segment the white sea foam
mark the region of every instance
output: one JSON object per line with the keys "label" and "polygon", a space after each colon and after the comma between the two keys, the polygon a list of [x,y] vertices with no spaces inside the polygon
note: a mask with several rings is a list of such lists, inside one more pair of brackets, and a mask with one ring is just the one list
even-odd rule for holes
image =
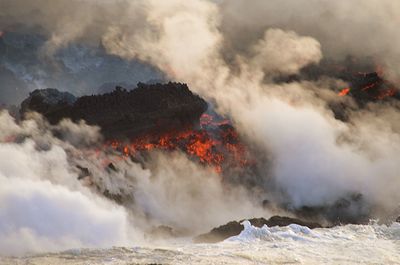
{"label": "white sea foam", "polygon": [[249,221],[245,221],[241,224],[244,225],[244,230],[237,236],[232,237],[226,240],[233,242],[237,241],[240,242],[251,242],[257,240],[262,240],[271,241],[287,239],[298,240],[308,240],[308,237],[312,238],[315,237],[317,238],[320,237],[307,227],[294,224],[288,226],[283,228],[277,227],[269,227],[265,225],[260,228],[252,226]]}
{"label": "white sea foam", "polygon": [[96,250],[77,250],[16,259],[0,259],[0,264],[38,264],[42,265],[69,264],[145,264],[153,263],[162,264],[400,264],[400,224],[396,223],[390,226],[372,225],[350,225],[332,228],[311,230],[298,225],[290,225],[286,227],[269,227],[255,228],[248,221],[244,222],[245,228],[240,235],[230,238],[223,242],[216,244],[195,244],[191,243],[162,246],[102,249]]}

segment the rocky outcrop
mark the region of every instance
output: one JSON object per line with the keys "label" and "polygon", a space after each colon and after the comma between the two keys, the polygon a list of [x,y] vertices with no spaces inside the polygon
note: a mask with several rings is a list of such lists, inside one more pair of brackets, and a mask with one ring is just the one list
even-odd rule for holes
{"label": "rocky outcrop", "polygon": [[42,114],[46,117],[51,116],[59,111],[71,108],[76,101],[75,96],[67,92],[61,92],[56,89],[52,88],[46,88],[48,89],[35,90],[28,95],[30,96],[21,103],[21,115],[29,111],[35,111]]}
{"label": "rocky outcrop", "polygon": [[145,235],[149,237],[149,239],[157,240],[164,239],[176,238],[185,235],[180,232],[177,231],[171,227],[163,225],[158,226],[154,227]]}
{"label": "rocky outcrop", "polygon": [[[197,243],[214,243],[222,241],[230,237],[234,236],[239,235],[244,228],[245,227],[241,224],[244,220],[239,221],[233,221],[219,227],[213,229],[208,233],[197,236],[194,240]],[[249,220],[252,225],[257,227],[261,227],[266,224],[268,227],[281,226],[287,226],[291,224],[297,224],[303,226],[309,227],[311,229],[320,228],[323,226],[318,223],[310,222],[294,218],[277,216],[274,216],[269,219],[261,218],[255,218]]]}
{"label": "rocky outcrop", "polygon": [[190,91],[186,84],[176,83],[145,85],[140,82],[135,89],[128,91],[118,86],[112,93],[100,95],[85,96],[75,99],[71,94],[58,91],[54,89],[36,90],[21,104],[21,114],[31,111],[35,111],[42,114],[53,124],[58,123],[61,119],[68,118],[74,121],[81,120],[85,120],[88,124],[100,126],[104,135],[109,138],[133,137],[145,133],[160,133],[164,131],[173,129],[177,130],[184,126],[191,125],[198,122],[200,116],[207,110],[207,103],[201,98]]}
{"label": "rocky outcrop", "polygon": [[289,211],[293,211],[300,218],[311,220],[324,220],[328,221],[331,225],[352,224],[368,224],[371,217],[371,210],[363,195],[355,192],[356,193],[350,193],[331,204],[322,205],[318,206],[307,206],[305,205],[299,208],[294,209],[292,208],[285,208]]}
{"label": "rocky outcrop", "polygon": [[[400,89],[397,83],[392,83],[386,79],[377,66],[375,61],[370,58],[356,58],[349,56],[344,60],[340,60],[336,61],[328,58],[323,59],[319,64],[311,64],[303,68],[298,74],[287,76],[283,75],[275,78],[276,83],[287,83],[307,81],[318,82],[325,80],[327,84],[331,83],[332,88],[335,88],[336,97],[327,97],[327,93],[323,95],[318,92],[315,95],[321,96],[333,113],[335,118],[344,122],[348,122],[354,112],[364,109],[369,109],[372,103],[387,104],[389,101],[391,106],[400,110]],[[340,87],[336,87],[339,83],[334,84],[331,80],[343,80],[347,84]]]}

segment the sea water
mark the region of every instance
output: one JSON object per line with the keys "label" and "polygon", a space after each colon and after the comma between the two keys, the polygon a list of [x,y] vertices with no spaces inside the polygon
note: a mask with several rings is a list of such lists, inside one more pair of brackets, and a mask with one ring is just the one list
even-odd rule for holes
{"label": "sea water", "polygon": [[243,223],[245,227],[241,234],[230,238],[220,243],[215,244],[173,243],[165,245],[148,247],[138,246],[103,249],[76,249],[63,252],[13,258],[0,258],[0,264],[21,264],[40,265],[77,264],[81,265],[96,264],[118,265],[139,264],[400,264],[400,223],[395,223],[389,226],[373,224],[369,225],[350,225],[312,230],[306,227],[292,224],[286,227],[268,227],[256,228],[247,221]]}

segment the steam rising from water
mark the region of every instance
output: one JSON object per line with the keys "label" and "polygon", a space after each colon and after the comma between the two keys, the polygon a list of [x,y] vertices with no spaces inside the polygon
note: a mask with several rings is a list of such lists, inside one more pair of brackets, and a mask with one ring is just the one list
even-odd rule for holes
{"label": "steam rising from water", "polygon": [[[23,23],[37,24],[49,37],[45,53],[50,54],[66,43],[77,41],[92,43],[100,40],[108,53],[127,59],[137,58],[158,67],[172,79],[187,82],[194,91],[216,103],[218,110],[232,117],[236,127],[248,140],[260,147],[263,154],[269,154],[272,159],[272,173],[266,172],[261,176],[266,181],[272,179],[278,195],[275,200],[295,207],[331,204],[350,193],[362,193],[367,203],[380,211],[378,217],[395,210],[400,200],[398,189],[400,185],[398,155],[400,150],[399,115],[390,105],[372,105],[365,111],[350,113],[350,122],[346,123],[336,120],[327,106],[334,98],[339,80],[319,80],[315,82],[295,82],[288,84],[274,84],[274,77],[283,74],[294,74],[309,64],[318,64],[324,55],[343,55],[348,52],[357,55],[374,55],[387,69],[388,77],[395,81],[398,75],[394,66],[399,56],[399,41],[393,33],[400,21],[391,13],[398,5],[392,1],[312,1],[318,21],[325,21],[320,16],[327,17],[326,22],[315,26],[316,17],[301,15],[311,2],[265,1],[246,2],[242,1],[169,0],[165,1],[120,1],[116,4],[106,1],[68,1],[68,8],[64,10],[65,1],[5,1],[0,24]],[[37,151],[30,142],[23,144],[2,144],[0,148],[15,150],[16,162],[28,150],[30,155],[20,159],[36,158],[14,175],[8,175],[9,165],[1,165],[0,171],[7,186],[12,188],[24,179],[39,181],[41,186],[29,185],[28,193],[40,195],[46,201],[60,188],[66,199],[60,197],[60,209],[81,200],[82,210],[93,207],[93,212],[79,216],[78,220],[90,220],[100,227],[104,226],[105,234],[87,242],[78,235],[75,239],[83,245],[102,244],[111,226],[116,228],[115,237],[106,244],[125,242],[124,231],[128,225],[145,230],[148,216],[151,224],[167,224],[183,230],[191,229],[197,232],[228,220],[265,214],[252,197],[238,187],[226,187],[207,169],[201,168],[178,153],[167,159],[161,154],[153,160],[153,168],[145,169],[129,161],[116,161],[119,172],[105,174],[98,157],[85,154],[81,147],[88,136],[87,126],[64,123],[72,138],[55,139],[50,132],[56,128],[41,129],[36,126],[44,121],[28,121],[20,127],[2,114],[2,122],[11,133],[26,131],[41,148]],[[72,173],[71,164],[80,164],[90,169],[100,192],[109,191],[135,198],[135,206],[115,207],[113,217],[102,218],[105,202],[93,195],[96,191],[83,188]],[[382,24],[369,17],[372,7],[387,22]],[[31,13],[39,3],[46,16]],[[57,244],[62,248],[69,242],[61,238]],[[246,28],[248,32],[237,31],[236,26]],[[8,199],[14,191],[3,191]],[[369,28],[376,28],[376,38]],[[72,199],[76,191],[82,194]],[[127,211],[134,214],[128,219]],[[55,152],[55,156],[48,156],[49,152]],[[367,20],[368,30],[363,26]],[[84,136],[77,140],[76,134]],[[372,36],[376,42],[369,42]],[[47,146],[49,151],[42,151]]]}
{"label": "steam rising from water", "polygon": [[[142,166],[111,152],[99,152],[97,144],[99,140],[98,128],[89,126],[83,123],[75,124],[67,120],[56,126],[50,126],[39,115],[34,115],[29,119],[18,126],[6,112],[1,112],[0,117],[1,122],[0,169],[0,254],[18,254],[30,252],[56,251],[70,248],[93,247],[108,247],[144,243],[145,235],[159,225],[168,225],[181,235],[193,235],[203,232],[212,227],[233,219],[244,218],[248,216],[268,214],[244,189],[222,184],[221,180],[211,168],[205,168],[189,160],[182,154],[154,154],[148,169],[143,169]],[[76,166],[87,167],[93,176],[87,176],[82,180],[78,180],[79,172]],[[120,196],[125,199],[122,206],[113,201],[104,199],[105,192],[110,196]],[[107,165],[111,161],[118,170],[107,170]]]}
{"label": "steam rising from water", "polygon": [[[57,251],[70,248],[95,247],[108,247],[114,245],[128,245],[129,226],[127,220],[127,212],[122,208],[90,195],[70,190],[64,186],[56,185],[45,180],[41,181],[35,181],[25,178],[13,178],[1,176],[0,181],[1,185],[0,194],[2,206],[0,212],[1,219],[0,232],[0,253],[4,255],[32,252]],[[14,156],[19,154],[10,153]],[[22,172],[19,176],[24,176]]]}
{"label": "steam rising from water", "polygon": [[[21,144],[11,143],[1,143],[0,148],[0,181],[1,185],[0,192],[1,203],[0,212],[1,219],[0,226],[0,254],[17,254],[35,251],[54,251],[67,248],[90,246],[109,246],[115,244],[127,244],[129,229],[126,210],[103,199],[91,193],[77,182],[75,173],[71,171],[66,151],[67,147],[58,144],[56,139],[40,125],[41,120],[30,120],[18,127],[7,113],[3,112],[0,114],[2,134],[0,138],[3,141],[12,136],[25,137],[30,137]],[[90,136],[84,132],[88,128],[83,125],[81,133],[74,133],[78,137],[84,134]],[[91,130],[96,134],[96,129]],[[64,123],[61,127],[66,127]]]}

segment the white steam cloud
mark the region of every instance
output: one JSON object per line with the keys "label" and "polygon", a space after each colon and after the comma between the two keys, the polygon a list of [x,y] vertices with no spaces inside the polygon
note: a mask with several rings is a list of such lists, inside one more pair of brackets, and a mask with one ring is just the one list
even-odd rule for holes
{"label": "white steam cloud", "polygon": [[0,251],[1,255],[20,254],[31,252],[58,251],[72,248],[93,247],[109,247],[115,245],[128,245],[128,232],[127,213],[123,208],[78,192],[70,190],[64,186],[55,185],[47,181],[30,180],[24,177],[14,178],[0,176],[1,185],[0,192],[1,205],[0,212],[1,221],[0,226]]}
{"label": "white steam cloud", "polygon": [[139,178],[134,192],[137,199],[136,203],[141,208],[145,210],[161,223],[187,231],[193,231],[199,233],[204,232],[211,227],[217,226],[223,223],[240,218],[245,218],[248,216],[262,216],[269,213],[262,208],[260,203],[252,199],[244,188],[223,185],[220,177],[210,169],[200,167],[193,162],[189,161],[187,157],[181,154],[171,154],[167,156],[159,154],[153,160],[157,167],[151,176]]}
{"label": "white steam cloud", "polygon": [[294,32],[286,32],[279,29],[271,29],[266,31],[263,39],[259,41],[255,48],[255,55],[253,61],[259,65],[265,73],[276,72],[286,74],[293,74],[298,73],[300,69],[312,63],[317,63],[321,60],[322,55],[319,42],[312,38],[308,37],[300,37]]}
{"label": "white steam cloud", "polygon": [[246,45],[257,40],[265,28],[279,27],[285,30],[293,30],[299,34],[313,37],[321,43],[324,54],[331,58],[339,59],[349,55],[360,57],[372,57],[379,65],[385,69],[385,75],[394,82],[398,82],[400,77],[399,64],[400,52],[398,48],[400,43],[400,38],[397,33],[400,22],[397,12],[400,8],[400,2],[391,0],[359,0],[349,1],[341,0],[337,1],[303,0],[298,1],[286,0],[273,0],[269,1],[257,0],[250,3],[245,0],[228,0],[221,3],[221,11],[223,19],[221,28],[229,42],[238,48],[242,48]]}
{"label": "white steam cloud", "polygon": [[[392,117],[382,124],[376,125],[375,120],[368,120],[364,117],[358,118],[347,124],[334,119],[332,112],[327,110],[326,102],[309,96],[311,92],[307,83],[293,83],[289,85],[276,85],[267,80],[274,74],[294,74],[306,65],[319,62],[322,57],[321,45],[317,40],[310,37],[303,37],[293,32],[267,28],[262,38],[250,44],[249,53],[238,53],[233,61],[228,64],[222,57],[224,36],[216,22],[216,4],[208,1],[178,1],[169,1],[162,5],[156,5],[144,14],[157,22],[156,40],[151,43],[161,52],[157,57],[151,56],[154,50],[141,50],[139,54],[175,78],[189,83],[193,89],[208,98],[215,100],[222,111],[231,115],[241,131],[251,139],[265,146],[265,151],[272,153],[274,161],[273,177],[279,189],[286,191],[292,204],[296,206],[329,204],[351,192],[361,192],[371,204],[391,208],[396,207],[399,197],[396,191],[385,186],[398,185],[399,168],[395,154],[400,146],[398,132],[391,130],[389,124],[398,124]],[[181,35],[190,22],[195,28],[201,25],[200,38],[192,38],[197,41],[189,53],[184,51],[186,59],[183,63],[178,54],[180,50],[164,43],[174,43],[181,38],[183,44],[187,42]],[[113,38],[104,43],[110,52],[122,56],[127,56],[138,50],[118,38],[118,46],[108,44],[113,43]],[[182,16],[196,18],[196,23],[190,21],[175,25],[173,31],[167,30],[170,21],[177,19]],[[315,89],[328,95],[329,84],[315,83]],[[334,13],[339,8],[356,8],[356,6],[338,4],[332,7]],[[340,142],[340,138],[350,134],[353,141]],[[387,1],[380,1],[381,11],[390,6]],[[207,12],[194,12],[192,7],[200,7]],[[375,146],[374,139],[389,139]],[[147,43],[148,39],[143,38],[143,46]],[[369,153],[375,153],[372,159]],[[382,125],[385,129],[379,131]],[[192,62],[189,66],[186,61]]]}
{"label": "white steam cloud", "polygon": [[0,114],[2,134],[0,138],[4,141],[15,135],[24,135],[30,138],[21,144],[4,142],[0,144],[0,236],[0,254],[7,255],[31,252],[55,251],[78,247],[103,247],[128,244],[129,227],[128,222],[128,215],[125,209],[96,196],[81,186],[77,180],[77,176],[70,168],[66,151],[59,145],[51,143],[46,150],[40,150],[39,146],[43,145],[45,137],[48,145],[51,139],[50,135],[37,139],[39,128],[37,123],[33,121],[26,122],[20,128],[7,113],[3,112]]}
{"label": "white steam cloud", "polygon": [[[178,233],[184,235],[194,235],[207,231],[209,228],[234,219],[241,219],[250,216],[264,216],[270,214],[242,188],[223,184],[221,180],[211,168],[205,168],[191,161],[182,154],[154,154],[148,169],[143,169],[141,165],[125,159],[98,144],[99,135],[97,127],[91,127],[83,123],[75,124],[66,119],[56,126],[51,126],[36,114],[32,114],[30,119],[18,124],[5,112],[1,112],[0,162],[0,255],[13,255],[49,251],[57,251],[71,248],[124,246],[145,243],[144,234],[161,225],[168,225]],[[84,179],[78,180],[80,173],[76,166],[85,167],[90,171],[90,175],[83,175]],[[106,199],[105,193],[110,198],[124,198],[121,206],[112,199]],[[107,170],[108,163],[112,163],[117,170]]]}

